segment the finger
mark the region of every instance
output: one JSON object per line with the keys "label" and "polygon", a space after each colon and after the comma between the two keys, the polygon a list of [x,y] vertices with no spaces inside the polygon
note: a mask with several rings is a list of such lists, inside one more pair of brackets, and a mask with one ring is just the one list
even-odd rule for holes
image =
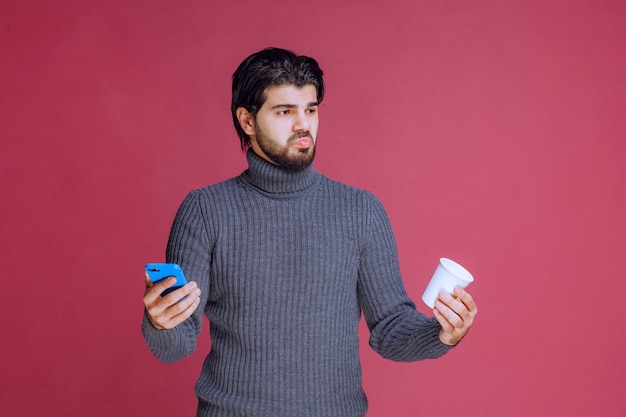
{"label": "finger", "polygon": [[449,322],[445,316],[435,308],[434,311],[436,317],[441,327],[439,334],[439,338],[441,342],[445,344],[451,346],[455,346],[463,338],[466,333],[466,329],[461,329],[457,328]]}
{"label": "finger", "polygon": [[472,312],[475,314],[477,311],[477,306],[474,301],[472,296],[464,289],[460,287],[455,287],[454,292],[454,293],[465,305],[468,311]]}
{"label": "finger", "polygon": [[147,305],[146,310],[149,318],[154,327],[158,329],[169,329],[174,327],[188,318],[196,309],[200,302],[201,291],[196,287],[192,292],[181,299],[181,296],[175,297],[169,297],[180,290],[173,291],[173,292],[164,297],[161,297],[150,305]]}
{"label": "finger", "polygon": [[172,328],[183,322],[192,315],[199,306],[201,293],[199,288],[196,288],[183,299],[179,301],[167,308],[163,315],[161,322],[164,328]]}
{"label": "finger", "polygon": [[441,326],[443,330],[450,333],[454,331],[454,327],[447,319],[439,310],[436,306],[433,310],[435,317]]}
{"label": "finger", "polygon": [[145,289],[143,300],[145,306],[148,314],[151,318],[156,318],[160,316],[166,308],[170,306],[173,302],[169,303],[161,297],[161,293],[175,284],[176,280],[174,277],[169,277],[158,282]]}
{"label": "finger", "polygon": [[184,286],[173,291],[166,295],[161,297],[160,293],[167,288],[171,287],[176,278],[167,278],[173,280],[173,283],[161,286],[159,282],[147,290],[144,299],[148,316],[154,327],[159,329],[172,328],[188,318],[196,309],[199,305],[201,292],[196,282],[190,282]]}
{"label": "finger", "polygon": [[443,302],[451,311],[457,315],[462,318],[468,316],[468,310],[466,306],[462,300],[455,294],[450,294],[443,291],[439,293],[439,300]]}
{"label": "finger", "polygon": [[166,305],[167,315],[171,317],[178,315],[189,307],[195,300],[199,298],[202,293],[195,282],[191,282],[161,298],[164,305]]}
{"label": "finger", "polygon": [[195,311],[198,307],[200,303],[200,299],[198,296],[193,303],[185,310],[179,314],[170,318],[165,324],[163,328],[170,329],[178,325],[188,319]]}
{"label": "finger", "polygon": [[162,297],[164,301],[169,305],[173,305],[180,301],[185,297],[193,293],[198,287],[196,282],[192,281],[185,285],[172,291],[166,295]]}
{"label": "finger", "polygon": [[155,300],[160,296],[162,292],[171,287],[176,283],[176,277],[168,277],[153,284],[146,288],[144,299],[147,295],[151,300]]}
{"label": "finger", "polygon": [[[453,327],[459,328],[463,326],[463,319],[462,317],[463,311],[466,311],[465,307],[462,302],[458,301],[448,294],[441,293],[439,298],[435,301],[435,305],[436,309],[440,312]],[[460,313],[455,310],[461,310]]]}

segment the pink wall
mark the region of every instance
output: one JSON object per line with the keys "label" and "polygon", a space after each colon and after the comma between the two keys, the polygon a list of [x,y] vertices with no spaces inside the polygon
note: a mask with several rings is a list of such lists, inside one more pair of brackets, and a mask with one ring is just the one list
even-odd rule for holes
{"label": "pink wall", "polygon": [[268,45],[280,46],[317,57],[327,74],[328,94],[321,111],[320,146],[316,168],[335,179],[374,191],[386,206],[396,231],[407,289],[426,313],[419,299],[439,256],[449,256],[467,266],[478,279],[471,289],[481,309],[476,323],[463,345],[438,361],[396,365],[371,353],[363,333],[364,384],[371,403],[369,417],[625,416],[626,335],[623,322],[626,180],[626,4],[622,1],[492,1],[452,2],[431,0],[282,2],[216,1],[5,1],[0,2],[0,130],[1,146],[0,263],[4,268],[0,323],[0,402],[4,416],[66,415],[81,416],[194,415],[194,383],[210,342],[205,331],[197,354],[173,366],[163,365],[151,357],[140,336],[144,262],[162,260],[169,226],[177,206],[188,190],[236,175],[246,166],[229,116],[229,76],[244,56]]}

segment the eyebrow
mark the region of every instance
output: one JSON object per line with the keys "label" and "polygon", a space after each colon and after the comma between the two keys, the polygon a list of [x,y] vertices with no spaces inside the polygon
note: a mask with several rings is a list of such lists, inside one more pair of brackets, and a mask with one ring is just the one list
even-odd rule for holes
{"label": "eyebrow", "polygon": [[[291,104],[278,104],[270,108],[272,109],[285,108],[297,108],[298,106],[299,105]],[[314,107],[319,106],[319,102],[309,102],[306,107]]]}

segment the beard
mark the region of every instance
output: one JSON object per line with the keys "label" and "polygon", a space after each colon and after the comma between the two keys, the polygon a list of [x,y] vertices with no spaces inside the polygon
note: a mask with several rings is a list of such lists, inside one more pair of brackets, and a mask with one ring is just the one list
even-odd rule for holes
{"label": "beard", "polygon": [[256,125],[255,130],[255,136],[259,147],[272,162],[285,169],[291,171],[300,171],[305,169],[310,166],[314,159],[315,155],[316,142],[312,140],[312,144],[310,148],[293,150],[291,146],[294,142],[302,138],[313,138],[309,132],[300,132],[293,135],[289,138],[285,147],[279,144],[268,136],[266,136]]}

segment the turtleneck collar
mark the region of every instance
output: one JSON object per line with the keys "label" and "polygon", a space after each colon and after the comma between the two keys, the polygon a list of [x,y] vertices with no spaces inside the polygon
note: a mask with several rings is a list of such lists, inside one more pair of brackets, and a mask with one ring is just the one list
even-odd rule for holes
{"label": "turtleneck collar", "polygon": [[280,194],[293,193],[303,191],[316,183],[322,175],[313,170],[313,164],[301,171],[290,171],[278,166],[271,164],[254,153],[252,149],[248,149],[246,156],[250,167],[242,174],[241,178],[244,182],[266,193],[275,194]]}

